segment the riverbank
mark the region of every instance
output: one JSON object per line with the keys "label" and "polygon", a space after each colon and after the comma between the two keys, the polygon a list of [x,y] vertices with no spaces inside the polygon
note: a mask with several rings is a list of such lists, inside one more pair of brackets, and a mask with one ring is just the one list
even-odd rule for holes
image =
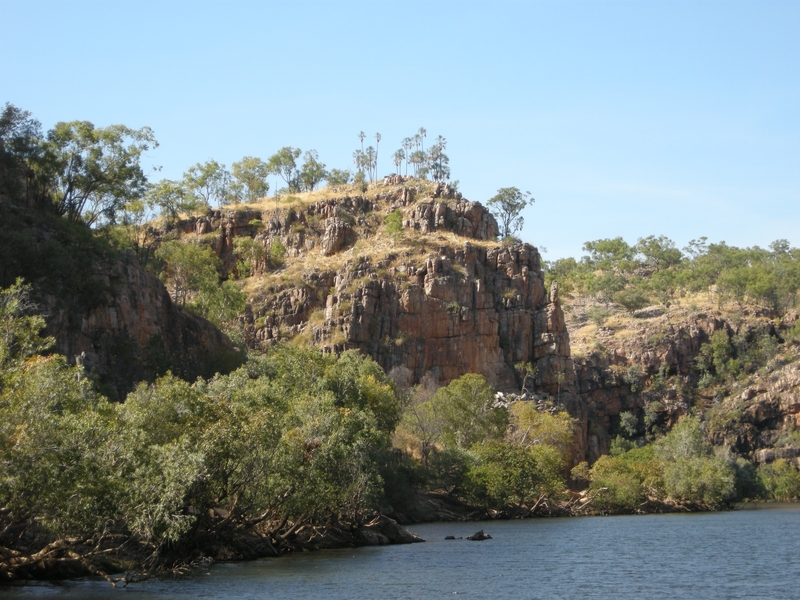
{"label": "riverbank", "polygon": [[473,523],[561,517],[642,515],[655,514],[716,512],[727,510],[754,510],[775,508],[798,509],[800,503],[774,502],[748,502],[713,508],[697,503],[650,500],[634,510],[601,511],[592,507],[590,494],[584,492],[572,494],[570,499],[556,503],[544,498],[533,508],[521,507],[502,510],[488,509],[469,505],[453,495],[420,492],[405,512],[394,512],[391,516],[379,515],[362,524],[340,524],[323,527],[302,526],[288,529],[282,536],[267,536],[252,532],[232,531],[201,536],[192,548],[174,548],[156,555],[153,549],[119,533],[108,535],[98,540],[86,539],[54,540],[33,552],[17,552],[17,558],[3,556],[6,569],[0,583],[24,580],[61,580],[85,577],[102,578],[117,586],[154,577],[177,576],[208,568],[214,563],[231,563],[326,550],[419,543],[426,541],[410,531],[409,527],[434,523]]}
{"label": "riverbank", "polygon": [[[34,527],[26,529],[24,524],[17,525],[17,531],[4,530],[4,536],[17,534],[17,549],[0,548],[0,584],[21,580],[58,580],[85,577],[102,578],[115,585],[165,575],[182,575],[198,568],[208,568],[212,563],[247,561],[290,554],[320,550],[417,543],[425,541],[389,517],[378,515],[364,523],[356,524],[339,523],[329,526],[292,525],[281,535],[269,535],[257,530],[245,531],[228,530],[198,535],[191,547],[156,548],[137,541],[123,532],[107,533],[99,537],[55,539],[51,538],[42,543],[42,534]],[[29,548],[25,540],[39,540],[39,547]]]}
{"label": "riverbank", "polygon": [[[185,598],[248,600],[255,598],[325,598],[329,600],[388,598],[393,600],[452,597],[533,598],[563,599],[638,598],[795,598],[797,581],[800,577],[800,538],[795,534],[800,512],[800,505],[782,506],[770,503],[768,509],[685,514],[674,514],[570,519],[558,518],[459,523],[453,522],[413,525],[410,531],[427,540],[425,544],[388,546],[295,553],[278,559],[219,564],[182,578],[154,578],[129,585],[123,592],[126,600],[181,600]],[[57,596],[61,600],[103,600],[117,594],[105,582],[82,579],[53,583],[37,582],[2,588],[2,600],[33,600]],[[481,528],[494,538],[486,541],[446,540],[447,535],[466,536]]]}

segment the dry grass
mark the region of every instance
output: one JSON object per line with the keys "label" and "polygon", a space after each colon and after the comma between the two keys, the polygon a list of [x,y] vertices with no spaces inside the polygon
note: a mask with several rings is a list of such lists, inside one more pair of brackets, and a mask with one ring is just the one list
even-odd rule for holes
{"label": "dry grass", "polygon": [[[674,298],[662,317],[647,319],[635,318],[621,308],[613,309],[613,314],[606,318],[601,330],[596,324],[580,318],[567,318],[570,335],[570,343],[573,357],[585,357],[595,350],[598,343],[605,346],[613,347],[628,339],[641,335],[654,334],[667,329],[668,325],[684,326],[688,320],[704,314],[720,313],[727,318],[740,310],[740,306],[734,302],[719,306],[716,298],[705,292],[699,293],[686,293],[681,297]],[[571,313],[570,308],[578,312],[585,311],[588,299],[576,296],[562,299],[566,312]],[[611,329],[611,333],[603,333]]]}
{"label": "dry grass", "polygon": [[[283,195],[278,198],[277,207],[284,209],[293,208],[301,210],[314,203],[330,199],[336,199],[348,196],[363,196],[369,198],[373,198],[386,192],[399,191],[405,187],[416,188],[418,197],[432,192],[436,184],[425,180],[412,180],[404,184],[398,185],[383,185],[379,182],[370,183],[365,193],[356,185],[329,186],[310,192],[301,192]],[[235,206],[239,208],[249,208],[254,210],[267,211],[273,210],[276,205],[276,196],[262,198],[253,203],[241,203]],[[234,206],[230,205],[222,208],[231,208]]]}

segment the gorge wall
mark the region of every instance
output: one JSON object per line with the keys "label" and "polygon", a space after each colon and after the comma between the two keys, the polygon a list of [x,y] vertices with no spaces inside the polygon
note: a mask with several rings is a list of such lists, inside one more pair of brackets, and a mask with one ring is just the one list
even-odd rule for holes
{"label": "gorge wall", "polygon": [[[371,195],[332,197],[297,207],[223,209],[177,223],[176,229],[212,245],[229,272],[235,268],[235,237],[249,236],[264,249],[253,267],[248,287],[250,298],[244,318],[249,346],[264,349],[281,340],[303,339],[331,353],[357,348],[410,386],[429,376],[442,385],[468,372],[480,373],[501,390],[520,389],[514,364],[530,363],[537,368],[537,388],[552,395],[568,390],[573,376],[568,334],[555,290],[545,291],[540,254],[529,244],[497,245],[498,228],[494,217],[478,202],[469,202],[447,185],[396,185],[388,180]],[[278,241],[286,250],[286,262],[282,269],[269,269],[269,249]],[[395,213],[398,231],[386,234],[385,218]]]}
{"label": "gorge wall", "polygon": [[42,207],[15,201],[16,196],[0,194],[0,283],[6,287],[19,278],[32,285],[33,301],[47,322],[45,334],[56,338],[53,351],[65,355],[69,362],[84,365],[88,374],[97,379],[104,393],[120,401],[141,380],[151,380],[169,370],[189,381],[199,376],[209,377],[218,371],[226,372],[240,363],[242,358],[225,335],[211,323],[177,307],[158,277],[143,267],[131,251],[118,252],[82,224],[73,224],[52,213],[49,206]]}
{"label": "gorge wall", "polygon": [[155,275],[142,267],[130,250],[97,266],[94,276],[97,284],[105,290],[103,301],[82,313],[76,313],[60,306],[57,296],[45,293],[41,298],[47,321],[46,333],[56,338],[55,351],[66,356],[69,361],[80,364],[116,392],[115,397],[121,400],[140,381],[149,380],[168,371],[190,381],[200,376],[208,378],[219,372],[227,372],[242,362],[243,358],[235,349],[226,335],[210,322],[177,307],[164,286]]}
{"label": "gorge wall", "polygon": [[[790,340],[780,336],[798,320],[794,311],[779,319],[768,309],[747,307],[730,312],[691,308],[685,306],[653,307],[640,311],[629,327],[599,327],[593,341],[594,350],[574,358],[576,391],[579,404],[587,410],[585,439],[586,459],[591,462],[609,451],[611,439],[621,432],[620,414],[627,411],[639,421],[637,435],[645,435],[653,426],[663,431],[694,410],[705,415],[703,425],[709,438],[715,445],[728,447],[737,454],[757,463],[771,462],[777,458],[787,458],[800,466],[800,448],[780,441],[800,426],[800,365],[795,360],[800,352]],[[757,345],[766,337],[771,337],[782,351],[754,374],[741,374],[735,383],[724,386],[703,384],[697,360],[702,347],[718,331],[748,340],[748,344]],[[586,319],[571,316],[569,327],[577,339]]]}

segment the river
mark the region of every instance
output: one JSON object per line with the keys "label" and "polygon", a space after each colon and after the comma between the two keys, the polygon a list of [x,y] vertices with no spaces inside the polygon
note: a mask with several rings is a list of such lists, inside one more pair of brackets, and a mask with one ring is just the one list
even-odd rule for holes
{"label": "river", "polygon": [[[711,599],[748,598],[800,598],[800,507],[793,505],[761,505],[755,509],[713,513],[542,519],[472,523],[436,523],[413,526],[409,529],[428,540],[423,544],[316,552],[244,563],[215,565],[208,573],[176,579],[146,581],[115,590],[106,582],[82,580],[59,583],[38,583],[0,589],[0,598],[102,599],[249,599],[306,598],[343,599],[448,598],[457,597],[533,599],[582,598],[687,598]],[[467,536],[482,528],[494,538],[481,542],[443,540],[446,535]]]}

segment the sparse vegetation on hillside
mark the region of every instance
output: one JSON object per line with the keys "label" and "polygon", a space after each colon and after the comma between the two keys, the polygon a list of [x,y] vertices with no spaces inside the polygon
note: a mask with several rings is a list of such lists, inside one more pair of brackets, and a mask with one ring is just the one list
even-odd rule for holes
{"label": "sparse vegetation on hillside", "polygon": [[800,249],[792,248],[787,240],[776,240],[767,250],[758,247],[736,248],[723,242],[708,244],[706,238],[694,240],[681,252],[672,241],[664,236],[651,236],[639,239],[635,245],[630,245],[621,238],[595,240],[584,244],[585,255],[579,260],[572,258],[560,259],[546,264],[548,281],[557,280],[563,294],[575,293],[592,297],[607,304],[613,302],[634,311],[651,301],[667,305],[689,294],[702,292],[715,299],[718,304],[752,302],[766,306],[780,314],[796,306],[800,281]]}

